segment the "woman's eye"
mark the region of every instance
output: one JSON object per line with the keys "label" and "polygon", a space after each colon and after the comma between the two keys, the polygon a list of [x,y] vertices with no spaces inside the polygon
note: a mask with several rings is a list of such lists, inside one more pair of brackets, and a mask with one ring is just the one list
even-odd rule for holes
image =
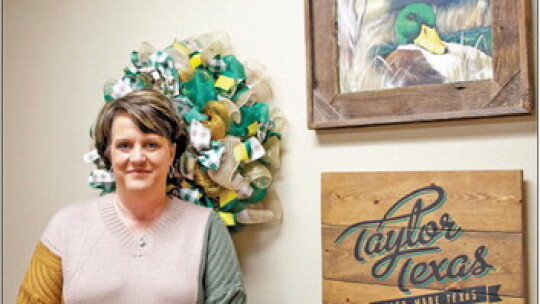
{"label": "woman's eye", "polygon": [[159,148],[159,144],[155,142],[148,142],[147,144],[146,142],[146,147],[150,149],[155,149]]}
{"label": "woman's eye", "polygon": [[122,143],[118,143],[116,146],[118,149],[123,150],[129,149],[132,146],[128,143],[120,142]]}

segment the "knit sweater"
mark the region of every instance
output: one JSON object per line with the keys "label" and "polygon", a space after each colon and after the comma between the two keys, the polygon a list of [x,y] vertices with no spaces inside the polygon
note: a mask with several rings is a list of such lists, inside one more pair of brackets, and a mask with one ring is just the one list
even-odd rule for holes
{"label": "knit sweater", "polygon": [[134,235],[122,222],[110,196],[105,196],[99,199],[68,206],[56,214],[45,231],[37,248],[19,293],[18,303],[209,303],[245,303],[245,296],[238,263],[230,237],[218,216],[208,209],[196,206],[174,198],[160,217],[143,235]]}

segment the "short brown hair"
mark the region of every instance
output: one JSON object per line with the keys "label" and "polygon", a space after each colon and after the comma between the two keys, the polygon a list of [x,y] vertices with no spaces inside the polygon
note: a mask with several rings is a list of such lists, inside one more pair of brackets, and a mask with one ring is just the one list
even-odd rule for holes
{"label": "short brown hair", "polygon": [[170,99],[157,91],[146,89],[132,92],[120,98],[105,103],[97,117],[93,132],[95,146],[107,169],[110,169],[111,163],[108,152],[111,142],[111,133],[113,121],[117,114],[127,114],[143,133],[154,133],[165,137],[177,145],[175,156],[175,160],[184,152],[186,144],[186,139],[182,127],[182,123]]}

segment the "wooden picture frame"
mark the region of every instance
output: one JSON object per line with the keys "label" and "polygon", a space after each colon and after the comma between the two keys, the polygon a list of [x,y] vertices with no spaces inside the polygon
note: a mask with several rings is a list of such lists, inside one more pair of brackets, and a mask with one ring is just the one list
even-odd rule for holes
{"label": "wooden picture frame", "polygon": [[339,90],[338,51],[337,37],[336,0],[305,0],[306,30],[308,115],[308,128],[313,129],[321,129],[425,121],[484,117],[523,114],[530,114],[532,110],[532,76],[533,70],[529,63],[531,57],[530,34],[531,17],[529,0],[491,0],[491,29],[493,45],[493,79],[452,83],[410,86],[375,91],[340,94]]}

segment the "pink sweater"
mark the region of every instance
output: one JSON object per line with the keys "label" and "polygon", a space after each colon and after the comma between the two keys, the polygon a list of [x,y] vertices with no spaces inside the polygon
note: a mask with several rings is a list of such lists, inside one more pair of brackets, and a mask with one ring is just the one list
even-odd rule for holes
{"label": "pink sweater", "polygon": [[[206,232],[211,210],[174,199],[154,225],[141,237],[136,237],[120,220],[110,195],[87,202],[68,206],[56,214],[42,236],[42,241],[50,250],[61,258],[63,278],[63,300],[68,304],[86,303],[198,303],[201,299],[199,287],[203,278],[201,272],[204,268],[206,244]],[[243,289],[240,282],[236,289],[240,288],[243,295]]]}

